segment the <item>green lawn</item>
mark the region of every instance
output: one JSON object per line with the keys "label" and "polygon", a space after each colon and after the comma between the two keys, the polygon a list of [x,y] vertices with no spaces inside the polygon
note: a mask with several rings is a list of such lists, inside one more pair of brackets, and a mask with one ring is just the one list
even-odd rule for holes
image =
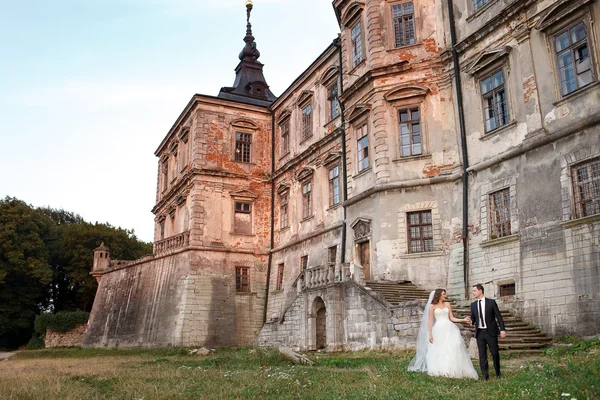
{"label": "green lawn", "polygon": [[472,399],[600,399],[600,340],[589,342],[575,342],[571,345],[550,349],[541,354],[503,357],[503,379],[488,382],[429,377],[425,374],[406,372],[412,353],[407,352],[363,352],[330,354],[310,353],[309,357],[315,362],[313,366],[295,365],[275,350],[259,349],[220,349],[207,356],[188,355],[188,349],[51,349],[20,352],[8,361],[0,362],[0,399],[229,399],[244,398],[275,399]]}

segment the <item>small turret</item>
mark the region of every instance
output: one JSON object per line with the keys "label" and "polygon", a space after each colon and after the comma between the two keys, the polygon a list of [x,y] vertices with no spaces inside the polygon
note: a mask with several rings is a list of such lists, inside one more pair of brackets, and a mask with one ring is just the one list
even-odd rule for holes
{"label": "small turret", "polygon": [[94,258],[92,270],[90,274],[95,277],[99,284],[101,277],[108,268],[109,268],[110,264],[110,254],[108,248],[104,246],[103,241],[100,246],[94,250]]}

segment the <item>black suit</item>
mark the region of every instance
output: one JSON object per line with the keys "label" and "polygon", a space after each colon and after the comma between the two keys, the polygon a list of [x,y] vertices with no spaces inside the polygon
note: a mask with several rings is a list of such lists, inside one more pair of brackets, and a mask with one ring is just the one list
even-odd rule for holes
{"label": "black suit", "polygon": [[498,341],[498,336],[501,331],[505,331],[504,323],[497,304],[495,300],[489,298],[485,298],[485,310],[483,310],[483,319],[487,328],[483,330],[479,328],[479,320],[478,299],[471,304],[471,318],[472,322],[475,326],[475,337],[477,341],[482,378],[486,380],[489,379],[489,369],[487,355],[487,347],[489,347],[493,360],[494,367],[497,377],[500,377],[500,363]]}

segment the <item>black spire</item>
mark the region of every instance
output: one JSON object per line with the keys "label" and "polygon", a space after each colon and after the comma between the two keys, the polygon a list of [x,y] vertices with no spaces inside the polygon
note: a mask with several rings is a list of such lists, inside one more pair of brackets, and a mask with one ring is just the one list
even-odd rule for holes
{"label": "black spire", "polygon": [[270,91],[263,74],[263,64],[257,61],[260,55],[252,34],[252,27],[250,21],[250,16],[253,6],[252,1],[248,0],[246,3],[247,13],[247,20],[246,35],[244,39],[245,45],[239,55],[240,62],[235,70],[236,74],[236,78],[232,87],[225,87],[221,88],[218,97],[261,106],[269,106],[276,98]]}

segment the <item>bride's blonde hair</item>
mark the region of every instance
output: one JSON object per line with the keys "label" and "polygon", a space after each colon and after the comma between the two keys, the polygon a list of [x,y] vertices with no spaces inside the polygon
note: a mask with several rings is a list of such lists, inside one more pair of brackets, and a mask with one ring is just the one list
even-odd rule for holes
{"label": "bride's blonde hair", "polygon": [[445,293],[446,291],[447,290],[443,289],[440,288],[435,290],[433,298],[431,304],[435,304],[434,305],[439,303],[442,293]]}

